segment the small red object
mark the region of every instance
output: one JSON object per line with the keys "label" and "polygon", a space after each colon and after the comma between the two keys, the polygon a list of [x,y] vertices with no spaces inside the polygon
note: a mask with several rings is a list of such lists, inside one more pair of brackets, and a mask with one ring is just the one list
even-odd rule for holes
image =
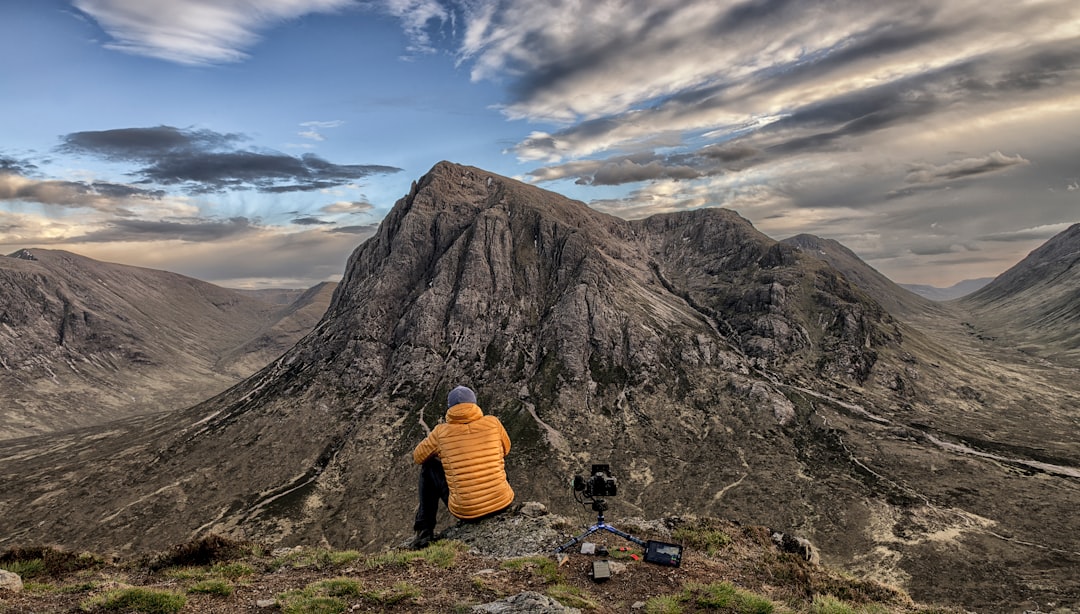
{"label": "small red object", "polygon": [[637,561],[641,559],[635,554],[631,554],[630,556],[633,560]]}

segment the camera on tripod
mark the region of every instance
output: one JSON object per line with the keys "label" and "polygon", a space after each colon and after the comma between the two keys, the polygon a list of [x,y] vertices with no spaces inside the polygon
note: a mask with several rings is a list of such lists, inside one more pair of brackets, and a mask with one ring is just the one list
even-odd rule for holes
{"label": "camera on tripod", "polygon": [[610,475],[609,464],[593,464],[588,478],[578,475],[574,475],[573,486],[574,491],[583,493],[585,498],[597,498],[613,496],[617,496],[617,479]]}
{"label": "camera on tripod", "polygon": [[[644,558],[646,562],[672,567],[680,567],[682,555],[682,546],[653,540],[645,541],[624,532],[606,523],[604,513],[607,509],[607,502],[601,498],[617,495],[617,480],[610,475],[609,464],[593,464],[588,478],[575,474],[573,481],[573,497],[584,506],[586,502],[579,497],[580,492],[590,502],[593,510],[597,512],[597,522],[584,532],[556,549],[555,553],[561,553],[591,535],[600,531],[607,531],[630,541],[644,548]],[[594,564],[594,580],[600,580],[599,569],[608,574],[606,564],[601,566],[602,561]],[[609,576],[603,575],[605,579]]]}

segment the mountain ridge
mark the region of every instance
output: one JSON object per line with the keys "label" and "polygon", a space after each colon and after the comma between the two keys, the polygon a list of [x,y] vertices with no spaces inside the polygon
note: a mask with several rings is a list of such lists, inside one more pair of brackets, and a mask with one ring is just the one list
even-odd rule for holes
{"label": "mountain ridge", "polygon": [[282,335],[268,328],[285,321],[290,314],[278,307],[199,280],[164,271],[103,262],[59,250],[23,249],[0,259],[0,344],[4,349],[0,364],[0,405],[4,418],[0,436],[9,437],[86,425],[131,414],[184,408],[222,390],[277,356],[299,336],[305,326],[310,329],[321,314],[304,314],[282,340],[245,351],[242,346],[266,327],[268,335]]}

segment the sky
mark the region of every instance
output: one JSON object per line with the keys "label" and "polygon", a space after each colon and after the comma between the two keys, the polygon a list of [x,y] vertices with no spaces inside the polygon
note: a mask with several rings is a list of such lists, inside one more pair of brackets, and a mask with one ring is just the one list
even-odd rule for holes
{"label": "sky", "polygon": [[442,159],[474,166],[551,189],[623,219],[705,207],[729,207],[775,240],[803,233],[838,240],[895,282],[948,286],[961,280],[996,276],[1080,218],[1080,4],[1074,0],[835,0],[0,0],[0,254],[27,248],[65,249],[91,258],[172,271],[232,288],[304,287],[341,279],[347,259],[416,180]]}

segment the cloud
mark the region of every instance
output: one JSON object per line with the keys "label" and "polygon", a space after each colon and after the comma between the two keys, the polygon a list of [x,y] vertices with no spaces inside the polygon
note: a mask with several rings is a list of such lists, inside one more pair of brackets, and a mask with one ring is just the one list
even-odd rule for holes
{"label": "cloud", "polygon": [[1035,240],[1044,241],[1066,230],[1074,224],[1070,222],[1064,223],[1052,224],[1018,229],[981,236],[978,240],[994,242],[1027,242]]}
{"label": "cloud", "polygon": [[148,128],[127,128],[98,131],[85,131],[68,134],[60,137],[61,145],[57,148],[60,152],[72,154],[88,154],[115,161],[149,161],[172,156],[182,157],[195,156],[201,153],[222,150],[248,139],[245,135],[234,133],[225,134],[203,129],[181,129],[170,126],[162,125]]}
{"label": "cloud", "polygon": [[0,174],[8,174],[27,175],[36,171],[38,167],[28,160],[15,158],[0,154]]}
{"label": "cloud", "polygon": [[322,207],[321,206],[320,211],[327,214],[357,214],[368,213],[374,210],[374,205],[365,201],[339,201]]}
{"label": "cloud", "polygon": [[73,243],[146,242],[153,242],[167,240],[205,242],[245,235],[258,231],[258,227],[245,217],[236,217],[225,220],[199,219],[169,220],[114,219],[106,223],[103,227],[78,236],[69,237],[64,240]]}
{"label": "cloud", "polygon": [[291,223],[296,225],[305,226],[334,225],[335,223],[331,221],[326,221],[313,216],[303,216],[292,219]]}
{"label": "cloud", "polygon": [[95,21],[113,39],[104,46],[110,49],[132,54],[146,56],[186,65],[216,64],[241,61],[248,57],[244,50],[258,42],[260,32],[278,23],[310,13],[339,11],[351,5],[351,0],[278,0],[256,3],[249,0],[73,0],[74,7]]}
{"label": "cloud", "polygon": [[309,152],[298,157],[270,150],[262,151],[235,149],[233,145],[247,138],[237,134],[223,134],[208,130],[181,129],[170,126],[149,127],[71,133],[62,137],[61,150],[67,153],[96,155],[109,160],[128,161],[143,164],[134,173],[141,181],[166,186],[176,186],[190,193],[198,194],[234,190],[254,190],[271,193],[318,190],[344,185],[372,175],[400,172],[399,168],[380,165],[335,164]]}
{"label": "cloud", "polygon": [[381,0],[379,4],[384,11],[400,20],[410,41],[407,51],[411,53],[424,54],[436,52],[431,36],[432,30],[443,24],[448,23],[452,24],[454,20],[454,14],[452,10],[445,6],[438,0]]}
{"label": "cloud", "polygon": [[309,121],[300,123],[299,125],[308,129],[297,133],[299,136],[321,142],[327,138],[317,130],[342,126],[344,122],[340,120],[334,120],[332,121]]}
{"label": "cloud", "polygon": [[339,233],[359,235],[373,235],[378,228],[379,224],[369,224],[367,225],[363,225],[343,226],[332,229],[328,232],[335,233]]}
{"label": "cloud", "polygon": [[927,184],[969,177],[1003,170],[1014,166],[1031,164],[1019,154],[1012,157],[1005,155],[998,150],[985,156],[960,159],[943,165],[922,164],[914,165],[905,178],[906,183]]}
{"label": "cloud", "polygon": [[0,173],[0,201],[18,201],[64,207],[81,207],[105,211],[120,212],[126,207],[147,204],[147,201],[156,201],[165,197],[161,190],[149,190],[129,185],[104,182],[84,182],[53,180],[38,180],[11,173]]}

